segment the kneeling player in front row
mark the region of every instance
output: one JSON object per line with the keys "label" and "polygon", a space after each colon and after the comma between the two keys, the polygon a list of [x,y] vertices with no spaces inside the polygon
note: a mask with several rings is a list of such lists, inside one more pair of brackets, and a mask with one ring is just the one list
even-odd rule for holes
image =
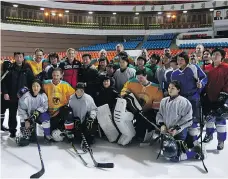
{"label": "kneeling player in front row", "polygon": [[[65,126],[67,137],[71,139],[75,137],[77,138],[77,137],[81,138],[81,133],[83,133],[87,140],[88,144],[93,144],[94,142],[94,137],[97,130],[97,124],[96,120],[97,112],[97,106],[96,106],[92,97],[84,92],[85,86],[86,88],[85,83],[78,82],[76,86],[76,90],[75,94],[71,95],[69,102],[69,105],[70,109],[69,113],[72,113],[72,118],[68,117],[68,119],[65,123]],[[84,145],[82,142],[82,146],[84,149]]]}
{"label": "kneeling player in front row", "polygon": [[53,140],[50,134],[50,117],[48,113],[47,114],[48,106],[48,100],[46,95],[41,88],[42,86],[40,81],[35,79],[30,90],[26,92],[25,88],[21,89],[26,93],[19,99],[18,113],[21,123],[21,128],[20,128],[22,136],[16,137],[16,141],[19,146],[24,146],[29,145],[30,142],[34,139],[34,135],[36,135],[34,132],[34,123],[42,124],[42,126],[44,130],[45,140],[49,142]]}
{"label": "kneeling player in front row", "polygon": [[156,120],[157,124],[161,127],[162,142],[162,146],[161,150],[164,157],[172,161],[177,162],[182,160],[193,159],[193,158],[198,159],[202,159],[205,157],[201,152],[200,146],[196,146],[192,149],[188,149],[186,143],[184,142],[187,136],[187,132],[188,128],[192,125],[192,106],[189,100],[179,95],[180,91],[180,85],[178,81],[172,81],[169,85],[168,89],[169,97],[163,98],[161,102],[159,112],[157,113]]}

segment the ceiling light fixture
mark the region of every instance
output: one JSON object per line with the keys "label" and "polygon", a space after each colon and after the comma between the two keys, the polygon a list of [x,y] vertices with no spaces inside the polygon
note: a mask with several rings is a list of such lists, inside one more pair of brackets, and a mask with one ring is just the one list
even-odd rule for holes
{"label": "ceiling light fixture", "polygon": [[116,12],[113,12],[113,15],[116,15]]}
{"label": "ceiling light fixture", "polygon": [[13,7],[18,7],[18,5],[17,4],[13,4]]}
{"label": "ceiling light fixture", "polygon": [[214,9],[210,9],[210,11],[214,11]]}
{"label": "ceiling light fixture", "polygon": [[69,13],[69,10],[65,10],[66,13]]}
{"label": "ceiling light fixture", "polygon": [[40,10],[44,11],[44,8],[40,8]]}
{"label": "ceiling light fixture", "polygon": [[183,10],[183,13],[187,13],[186,9],[184,12]]}
{"label": "ceiling light fixture", "polygon": [[90,12],[87,13],[92,14],[94,13],[90,11]]}
{"label": "ceiling light fixture", "polygon": [[136,11],[135,15],[139,15],[138,11],[137,13]]}

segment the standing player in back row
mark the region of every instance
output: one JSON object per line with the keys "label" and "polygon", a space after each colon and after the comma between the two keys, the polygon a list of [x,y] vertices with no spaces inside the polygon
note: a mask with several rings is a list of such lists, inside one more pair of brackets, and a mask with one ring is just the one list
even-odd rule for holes
{"label": "standing player in back row", "polygon": [[75,57],[76,52],[75,49],[71,48],[70,48],[66,50],[67,58],[67,59],[59,64],[59,68],[61,68],[62,69],[64,73],[63,76],[63,80],[67,82],[74,88],[75,88],[78,81],[80,68],[81,68],[81,64],[80,61],[76,60]]}
{"label": "standing player in back row", "polygon": [[206,75],[197,65],[189,64],[189,58],[187,52],[183,52],[178,55],[177,60],[179,67],[179,69],[175,70],[171,75],[171,81],[176,80],[180,82],[181,88],[180,95],[188,99],[191,103],[193,111],[193,123],[190,129],[189,130],[189,134],[190,138],[189,147],[194,147],[191,145],[198,145],[197,141],[197,137],[199,134],[198,125],[200,122],[200,94],[207,82],[207,78]]}

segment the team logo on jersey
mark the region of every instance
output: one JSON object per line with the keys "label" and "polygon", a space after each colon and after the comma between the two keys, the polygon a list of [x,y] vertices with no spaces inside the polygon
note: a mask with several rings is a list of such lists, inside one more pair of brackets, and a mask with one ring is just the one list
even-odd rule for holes
{"label": "team logo on jersey", "polygon": [[60,98],[58,97],[54,97],[53,96],[52,101],[54,104],[54,105],[58,105],[60,102]]}

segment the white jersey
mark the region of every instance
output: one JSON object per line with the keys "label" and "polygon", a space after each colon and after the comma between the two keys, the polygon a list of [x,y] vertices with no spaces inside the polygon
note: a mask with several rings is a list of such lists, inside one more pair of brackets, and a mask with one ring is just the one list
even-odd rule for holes
{"label": "white jersey", "polygon": [[157,113],[156,120],[157,124],[162,123],[164,123],[167,128],[169,129],[177,125],[181,127],[181,128],[178,132],[178,133],[182,131],[185,128],[191,126],[192,122],[189,122],[184,125],[181,124],[183,124],[189,120],[192,119],[192,106],[188,99],[185,98],[181,96],[179,96],[174,99],[171,100],[170,97],[166,97],[161,100],[159,112]]}
{"label": "white jersey", "polygon": [[26,92],[19,100],[18,107],[18,116],[20,117],[20,121],[23,122],[25,122],[25,119],[27,119],[32,115],[35,110],[40,111],[38,112],[43,113],[47,111],[48,109],[48,99],[45,93],[39,94],[36,97],[32,96],[30,92]]}
{"label": "white jersey", "polygon": [[123,72],[122,73],[120,69],[119,69],[115,72],[113,77],[115,80],[115,86],[118,92],[120,92],[122,89],[125,83],[130,79],[134,77],[135,77],[136,70],[132,68],[127,67],[127,69]]}
{"label": "white jersey", "polygon": [[71,107],[72,108],[74,117],[79,117],[81,120],[81,124],[84,121],[87,113],[93,111],[97,111],[97,106],[96,106],[94,101],[92,97],[89,95],[85,93],[84,93],[82,97],[78,99],[75,94],[71,95],[69,102],[69,107]]}

